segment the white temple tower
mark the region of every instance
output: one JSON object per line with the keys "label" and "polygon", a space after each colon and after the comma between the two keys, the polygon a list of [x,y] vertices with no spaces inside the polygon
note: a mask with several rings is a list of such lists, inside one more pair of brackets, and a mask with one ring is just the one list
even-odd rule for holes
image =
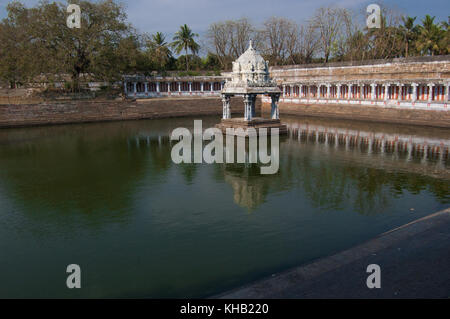
{"label": "white temple tower", "polygon": [[[231,81],[227,81],[222,91],[223,113],[223,117],[221,123],[217,126],[224,131],[228,127],[241,127],[245,128],[252,127],[256,129],[264,127],[271,128],[279,128],[280,135],[286,133],[286,126],[279,121],[278,102],[281,91],[274,81],[270,80],[268,61],[265,61],[261,55],[253,48],[251,40],[248,49],[233,63]],[[266,94],[270,96],[272,101],[271,116],[270,120],[259,117],[255,117],[255,102],[257,94]],[[236,95],[244,97],[244,118],[238,118],[232,119],[230,109],[230,97]]]}

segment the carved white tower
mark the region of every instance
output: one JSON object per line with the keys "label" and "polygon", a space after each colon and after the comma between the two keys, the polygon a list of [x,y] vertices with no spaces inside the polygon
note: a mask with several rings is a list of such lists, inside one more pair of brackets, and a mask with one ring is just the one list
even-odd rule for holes
{"label": "carved white tower", "polygon": [[251,121],[255,115],[255,100],[257,94],[269,94],[272,99],[272,112],[271,119],[278,120],[278,106],[277,104],[281,91],[277,86],[275,82],[270,79],[269,70],[269,64],[253,47],[251,40],[248,48],[232,65],[231,81],[227,81],[222,91],[223,111],[223,119],[231,119],[229,99],[232,95],[243,95],[245,107],[244,118],[247,121]]}

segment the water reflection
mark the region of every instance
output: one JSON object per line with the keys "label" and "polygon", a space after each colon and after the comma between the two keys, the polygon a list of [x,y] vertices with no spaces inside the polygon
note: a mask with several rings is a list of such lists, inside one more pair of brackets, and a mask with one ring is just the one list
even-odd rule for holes
{"label": "water reflection", "polygon": [[[385,192],[402,195],[403,190],[416,193],[426,189],[433,193],[440,202],[448,202],[449,154],[450,139],[446,130],[428,129],[420,136],[420,129],[402,128],[393,131],[391,126],[373,127],[361,124],[323,121],[287,118],[289,137],[280,141],[281,159],[279,173],[262,177],[258,164],[214,164],[214,178],[229,184],[233,191],[233,200],[237,205],[253,210],[265,201],[267,194],[299,186],[307,192],[310,200],[318,207],[338,209],[343,202],[354,196],[346,192],[351,188],[355,196],[355,206],[359,212],[367,211],[369,206],[386,202]],[[53,203],[67,212],[78,211],[87,214],[97,211],[105,211],[126,213],[136,186],[144,176],[151,176],[154,186],[166,181],[165,175],[175,166],[188,185],[193,183],[199,168],[198,164],[173,165],[170,155],[172,144],[169,137],[172,128],[179,126],[193,125],[192,121],[185,120],[153,122],[150,130],[146,121],[91,125],[80,125],[22,130],[1,131],[0,164],[2,168],[1,184],[30,209],[44,203]],[[206,119],[206,124],[213,124],[216,119]]]}
{"label": "water reflection", "polygon": [[233,192],[233,199],[236,204],[242,207],[246,208],[250,211],[254,210],[265,201],[270,188],[269,179],[268,175],[261,175],[259,165],[253,164],[225,164],[220,166],[222,175],[225,182],[231,185]]}
{"label": "water reflection", "polygon": [[[177,127],[193,128],[193,118],[108,123],[0,130],[0,259],[8,262],[0,264],[1,297],[204,297],[352,246],[388,230],[446,207],[450,203],[448,159],[449,131],[445,130],[283,117],[290,129],[288,137],[280,141],[280,169],[276,175],[261,175],[259,164],[174,164],[170,159],[171,143],[168,136]],[[65,289],[65,267],[74,261],[85,267],[83,289],[76,291]],[[203,127],[213,127],[219,120],[215,117],[205,117]]]}
{"label": "water reflection", "polygon": [[[143,149],[124,149],[128,138],[127,134],[122,131],[106,127],[92,134],[91,130],[76,126],[66,128],[58,128],[51,135],[46,134],[45,129],[33,129],[27,134],[20,130],[14,131],[9,136],[9,141],[2,140],[3,144],[0,147],[0,182],[4,195],[32,219],[41,223],[45,220],[52,223],[64,220],[63,226],[66,231],[77,231],[71,228],[84,220],[92,228],[102,228],[105,223],[122,223],[128,220],[133,213],[129,208],[132,203],[134,190],[147,169],[148,158],[153,154]],[[32,230],[46,236],[38,226]]]}
{"label": "water reflection", "polygon": [[375,158],[380,157],[384,160],[388,157],[398,163],[405,162],[409,165],[418,163],[427,168],[426,171],[435,174],[449,174],[446,168],[449,155],[450,141],[446,134],[440,137],[426,136],[422,136],[415,134],[407,134],[399,132],[390,133],[360,129],[353,129],[329,126],[325,126],[322,124],[313,123],[289,122],[289,132],[291,139],[296,139],[301,144],[321,144],[328,148],[340,148],[348,153],[355,152],[365,155],[364,158]]}
{"label": "water reflection", "polygon": [[[392,196],[400,196],[406,191],[417,194],[424,190],[432,192],[441,203],[449,203],[448,181],[450,177],[448,168],[450,141],[447,130],[428,128],[393,127],[388,125],[340,122],[309,119],[288,118],[284,120],[288,123],[288,138],[280,139],[281,157],[280,171],[276,174],[265,176],[260,174],[260,164],[214,164],[214,178],[218,181],[224,181],[230,185],[233,191],[233,200],[238,205],[252,211],[265,202],[267,194],[301,186],[315,206],[324,209],[340,209],[345,202],[352,201],[357,212],[364,214],[383,211],[389,204],[388,198]],[[170,148],[173,144],[168,135],[149,135],[141,134],[134,137],[128,142],[129,146],[152,148],[153,158],[160,156],[170,163]],[[198,164],[182,164],[178,166],[187,183],[192,183],[197,172]],[[162,163],[159,169],[168,169]],[[246,153],[247,163],[250,156]]]}

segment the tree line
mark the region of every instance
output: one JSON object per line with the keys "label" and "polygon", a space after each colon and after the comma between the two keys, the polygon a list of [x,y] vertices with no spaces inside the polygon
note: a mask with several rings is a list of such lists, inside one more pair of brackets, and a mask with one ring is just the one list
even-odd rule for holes
{"label": "tree line", "polygon": [[[334,7],[324,7],[318,9],[311,18],[301,25],[291,20],[280,17],[271,17],[264,22],[261,28],[254,27],[249,20],[245,18],[214,23],[210,26],[207,35],[211,49],[217,57],[223,69],[229,69],[232,61],[238,57],[243,51],[250,37],[266,59],[273,65],[280,65],[318,63],[337,61],[359,61],[371,59],[384,59],[415,56],[442,55],[449,54],[450,46],[449,22],[435,22],[435,18],[428,15],[418,23],[417,18],[401,15],[388,8],[382,8],[380,28],[368,29],[364,24],[359,22],[357,15],[349,9]],[[366,18],[361,13],[360,18]]]}
{"label": "tree line", "polygon": [[257,27],[247,18],[217,22],[210,25],[203,39],[186,24],[180,26],[171,40],[161,32],[140,34],[128,21],[123,6],[114,0],[104,0],[93,2],[85,0],[69,1],[81,6],[81,29],[70,29],[66,26],[67,4],[45,0],[28,9],[19,1],[11,2],[7,7],[7,17],[0,22],[0,79],[13,86],[17,83],[26,83],[43,76],[47,81],[58,81],[63,74],[71,79],[65,83],[73,90],[79,90],[80,81],[91,79],[113,82],[121,79],[124,74],[142,73],[147,75],[155,72],[162,74],[171,71],[178,71],[182,75],[194,75],[200,71],[208,71],[218,74],[222,70],[230,70],[232,61],[245,51],[250,39],[271,65],[317,63],[335,61],[355,61],[401,57],[448,54],[450,45],[448,22],[436,22],[434,17],[427,15],[419,22],[417,18],[397,14],[387,8],[382,8],[381,27],[377,29],[368,29],[358,22],[357,16],[349,9],[334,7],[319,8],[303,25],[285,18],[271,17]]}

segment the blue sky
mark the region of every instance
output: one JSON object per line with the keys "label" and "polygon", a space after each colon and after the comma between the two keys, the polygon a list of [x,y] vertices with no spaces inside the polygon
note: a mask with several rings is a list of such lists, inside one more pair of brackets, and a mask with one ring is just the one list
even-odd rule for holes
{"label": "blue sky", "polygon": [[[300,0],[120,0],[125,5],[129,21],[142,32],[152,33],[159,31],[170,34],[176,31],[179,25],[186,23],[197,33],[203,34],[211,23],[229,19],[236,19],[242,17],[248,17],[257,25],[270,16],[280,16],[289,18],[299,23],[303,22],[314,13],[314,10],[321,6],[336,5],[352,9],[357,13],[362,13],[369,3],[376,3],[393,7],[408,15],[417,16],[419,21],[426,13],[436,17],[437,21],[447,20],[447,16],[450,15],[450,0],[400,0],[396,1],[382,0]],[[5,17],[6,13],[5,7],[11,0],[0,0],[0,18]],[[21,0],[25,5],[30,6],[37,4],[39,0]]]}

